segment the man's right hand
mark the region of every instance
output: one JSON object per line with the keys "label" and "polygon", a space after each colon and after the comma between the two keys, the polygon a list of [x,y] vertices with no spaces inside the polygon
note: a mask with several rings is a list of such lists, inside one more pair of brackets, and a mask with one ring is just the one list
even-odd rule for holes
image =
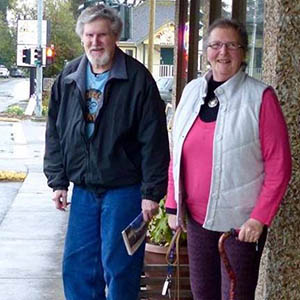
{"label": "man's right hand", "polygon": [[65,190],[57,190],[53,192],[53,197],[52,199],[55,203],[56,208],[60,210],[65,211],[67,207],[68,204],[71,204],[67,202],[67,193],[69,193]]}

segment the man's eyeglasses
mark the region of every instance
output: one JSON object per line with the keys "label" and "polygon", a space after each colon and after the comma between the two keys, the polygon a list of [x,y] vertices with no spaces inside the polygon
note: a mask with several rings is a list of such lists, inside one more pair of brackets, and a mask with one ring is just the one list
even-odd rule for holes
{"label": "man's eyeglasses", "polygon": [[215,50],[219,50],[225,45],[228,50],[236,50],[240,48],[243,48],[243,46],[236,42],[228,42],[224,43],[219,41],[215,42],[213,42],[209,44],[208,43],[208,48],[209,47]]}

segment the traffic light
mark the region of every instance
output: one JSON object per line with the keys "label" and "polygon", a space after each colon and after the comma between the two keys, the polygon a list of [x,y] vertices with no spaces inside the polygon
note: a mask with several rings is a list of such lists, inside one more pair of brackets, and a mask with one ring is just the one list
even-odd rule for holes
{"label": "traffic light", "polygon": [[42,64],[42,54],[43,54],[42,50],[43,52],[42,48],[36,48],[34,51],[34,64],[37,66],[41,66]]}
{"label": "traffic light", "polygon": [[46,48],[46,65],[50,65],[53,64],[55,55],[55,52],[54,45],[50,45],[52,46]]}
{"label": "traffic light", "polygon": [[28,64],[32,63],[31,62],[31,49],[23,49],[22,52],[22,62]]}

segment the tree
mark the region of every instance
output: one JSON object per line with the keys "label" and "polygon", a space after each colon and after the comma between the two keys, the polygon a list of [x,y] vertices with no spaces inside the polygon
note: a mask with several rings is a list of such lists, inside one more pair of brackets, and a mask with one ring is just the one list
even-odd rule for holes
{"label": "tree", "polygon": [[7,10],[12,8],[16,3],[16,0],[1,0],[0,5],[0,11],[4,17],[5,21],[6,20],[7,14]]}
{"label": "tree", "polygon": [[8,6],[8,0],[2,0],[0,3],[0,10],[5,19],[6,19],[6,15]]}
{"label": "tree", "polygon": [[1,11],[0,14],[0,64],[4,64],[8,67],[9,67],[14,63],[15,59],[14,43],[12,34],[8,26],[7,27],[7,22],[4,15]]}
{"label": "tree", "polygon": [[80,55],[82,52],[82,48],[78,37],[75,32],[75,20],[73,14],[72,8],[71,1],[56,1],[54,0],[50,1],[48,0],[45,4],[45,18],[50,21],[51,25],[51,35],[49,43],[55,45],[55,50],[56,56],[53,64],[44,70],[44,74],[49,77],[54,76],[61,71],[66,61],[69,61]]}
{"label": "tree", "polygon": [[20,20],[31,20],[37,19],[37,11],[36,7],[32,6],[28,6],[28,4],[26,3],[22,3],[19,5],[15,5],[17,6],[12,7],[11,11],[13,27],[14,26],[16,29],[17,25],[17,21]]}
{"label": "tree", "polygon": [[86,1],[84,0],[70,0],[71,6],[71,10],[75,19],[77,19],[77,18],[79,14],[78,7]]}

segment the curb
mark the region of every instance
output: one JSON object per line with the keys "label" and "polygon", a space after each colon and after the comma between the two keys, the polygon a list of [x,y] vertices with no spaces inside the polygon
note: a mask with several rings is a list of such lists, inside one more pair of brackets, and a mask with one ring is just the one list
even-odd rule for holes
{"label": "curb", "polygon": [[39,122],[46,122],[47,118],[46,120],[46,117],[41,117],[33,116],[29,119],[32,121]]}
{"label": "curb", "polygon": [[0,117],[0,122],[19,122],[20,120],[16,118],[4,117]]}

